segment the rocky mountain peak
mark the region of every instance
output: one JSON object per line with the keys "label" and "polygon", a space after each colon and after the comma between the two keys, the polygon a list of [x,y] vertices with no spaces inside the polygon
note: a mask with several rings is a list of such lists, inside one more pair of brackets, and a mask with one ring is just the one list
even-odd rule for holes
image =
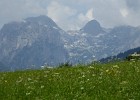
{"label": "rocky mountain peak", "polygon": [[86,24],[86,28],[88,26],[98,27],[101,27],[99,22],[96,20],[92,20],[90,21]]}
{"label": "rocky mountain peak", "polygon": [[7,24],[6,23],[0,31],[0,54],[1,54],[0,58],[0,62],[1,62],[6,65],[10,70],[10,66],[12,66],[12,70],[19,69],[24,69],[32,67],[33,64],[35,66],[35,68],[39,68],[41,66],[46,64],[51,66],[56,65],[57,65],[60,63],[64,63],[67,58],[67,52],[64,47],[63,42],[61,39],[61,35],[64,31],[58,27],[56,23],[53,20],[46,16],[40,16],[36,17],[30,17],[21,22],[11,22]]}
{"label": "rocky mountain peak", "polygon": [[[131,48],[140,47],[140,28],[138,27],[132,27],[124,26],[116,27],[112,29],[103,28],[98,21],[94,20],[89,21],[81,30],[68,31],[67,33],[57,26],[53,20],[46,16],[39,16],[37,17],[32,17],[25,19],[21,22],[14,22],[6,24],[3,27],[0,31],[0,61],[2,64],[0,63],[0,71],[3,70],[14,70],[18,69],[35,68],[39,68],[43,65],[54,66],[58,65],[67,61],[69,61],[74,64],[79,63],[89,63],[90,61],[97,60],[123,52],[130,49]],[[7,67],[1,67],[1,65],[4,66],[4,65]]]}
{"label": "rocky mountain peak", "polygon": [[88,22],[81,30],[85,32],[85,33],[94,34],[102,33],[103,31],[102,27],[101,27],[99,22],[96,20],[92,20]]}
{"label": "rocky mountain peak", "polygon": [[56,26],[54,27],[58,26],[56,24],[52,19],[47,16],[43,15],[36,17],[31,17],[24,19],[26,21],[30,23],[33,23],[41,25]]}

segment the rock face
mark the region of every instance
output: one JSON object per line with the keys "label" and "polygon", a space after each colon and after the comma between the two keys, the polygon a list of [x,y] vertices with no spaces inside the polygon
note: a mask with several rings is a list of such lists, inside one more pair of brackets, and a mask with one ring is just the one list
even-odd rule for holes
{"label": "rock face", "polygon": [[[78,63],[85,63],[90,62],[94,60],[98,60],[110,56],[116,55],[119,53],[133,48],[140,47],[140,27],[123,26],[115,27],[111,29],[107,29],[102,27],[98,21],[94,20],[92,20],[85,25],[84,27],[79,30],[74,31],[70,30],[71,31],[66,32],[59,28],[53,20],[46,16],[40,16],[38,17],[32,17],[25,19],[21,22],[12,22],[4,25],[2,29],[0,31],[0,59],[1,65],[3,65],[7,66],[6,69],[13,70],[19,69],[34,68],[38,68],[43,65],[46,65],[55,66],[61,63],[68,61],[72,62],[73,64]],[[0,67],[0,71],[4,68]]]}
{"label": "rock face", "polygon": [[70,58],[68,59],[74,63],[85,63],[102,58],[107,55],[103,54],[105,53],[100,51],[106,51],[104,50],[108,47],[105,45],[104,46],[105,37],[107,34],[107,32],[100,26],[99,22],[95,21],[97,20],[93,20],[89,22],[83,27],[83,28],[78,31],[68,31],[68,36],[65,38],[67,42],[65,42],[65,46],[69,53]]}
{"label": "rock face", "polygon": [[78,31],[68,31],[68,32],[69,38],[66,38],[65,46],[69,53],[70,58],[68,59],[74,63],[80,62],[81,63],[85,63],[90,62],[94,60],[97,60],[108,57],[109,56],[116,55],[121,52],[123,52],[130,49],[135,48],[140,46],[140,29],[139,27],[123,26],[115,27],[112,29],[106,29],[100,26],[99,22],[95,21],[97,20],[93,20],[89,22],[80,30]]}
{"label": "rock face", "polygon": [[85,33],[94,34],[96,35],[100,33],[103,33],[104,31],[100,25],[100,23],[99,22],[95,20],[92,20],[88,22],[81,30],[82,31]]}
{"label": "rock face", "polygon": [[58,27],[49,17],[45,16],[40,16],[38,17],[33,17],[25,19],[23,22],[14,22],[4,25],[0,32],[0,55],[1,53],[0,61],[1,61],[9,66],[13,66],[9,68],[16,69],[23,69],[33,67],[35,68],[40,67],[40,66],[45,64],[50,65],[58,65],[58,64],[66,61],[67,57],[67,51],[65,50],[63,41],[61,39],[61,33],[64,31]]}

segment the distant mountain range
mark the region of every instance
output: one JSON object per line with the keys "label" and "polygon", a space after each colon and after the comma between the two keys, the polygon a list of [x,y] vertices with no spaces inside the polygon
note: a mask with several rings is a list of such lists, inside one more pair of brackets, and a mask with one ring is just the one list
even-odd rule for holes
{"label": "distant mountain range", "polygon": [[64,39],[66,39],[65,46],[70,56],[70,61],[72,61],[74,63],[80,62],[81,63],[85,63],[90,62],[94,60],[97,60],[111,56],[116,55],[121,52],[123,52],[133,48],[139,47],[140,45],[140,27],[124,26],[115,27],[111,29],[107,29],[100,26],[99,22],[95,20],[92,20],[86,24],[82,29],[75,31],[68,31],[68,36]]}
{"label": "distant mountain range", "polygon": [[[90,62],[94,60],[97,60],[108,57],[133,48],[140,47],[140,27],[124,26],[115,27],[111,29],[103,28],[98,21],[94,20],[89,21],[84,27],[79,30],[70,30],[66,32],[59,27],[52,19],[46,16],[39,16],[37,17],[32,17],[22,20],[24,21],[18,22],[11,22],[7,24],[4,25],[0,31],[0,62],[1,62],[10,70],[14,70],[32,68],[40,68],[40,66],[44,65],[55,66],[68,61],[74,64],[79,63],[86,63]],[[4,70],[1,66],[0,70]]]}

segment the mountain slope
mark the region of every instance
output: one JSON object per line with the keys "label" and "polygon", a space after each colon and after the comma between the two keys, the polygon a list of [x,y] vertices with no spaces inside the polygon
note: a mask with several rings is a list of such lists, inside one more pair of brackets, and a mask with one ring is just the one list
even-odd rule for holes
{"label": "mountain slope", "polygon": [[71,61],[75,63],[79,62],[82,63],[90,62],[94,60],[97,60],[111,56],[116,55],[121,52],[123,52],[130,49],[135,48],[140,46],[140,29],[139,27],[125,26],[113,27],[115,28],[109,29],[103,28],[100,24],[100,23],[95,20],[93,20],[89,22],[80,30],[78,31],[68,31],[68,35],[67,41],[65,44],[65,46],[69,52],[70,58],[71,56],[70,61]]}
{"label": "mountain slope", "polygon": [[[104,49],[106,48],[103,43],[104,39],[103,41],[102,37],[103,39],[106,33],[100,25],[96,20],[91,20],[93,21],[88,22],[83,28],[78,31],[68,31],[68,36],[64,38],[66,39],[65,46],[69,53],[70,58],[69,58],[71,62],[76,63],[86,63],[91,61],[94,60],[98,59],[100,54],[98,53],[101,48]],[[104,55],[103,53],[102,56],[99,57],[104,57]],[[92,32],[94,33],[91,33]]]}
{"label": "mountain slope", "polygon": [[46,16],[39,16],[37,17],[32,17],[24,19],[22,22],[12,22],[4,25],[2,29],[0,31],[0,61],[11,69],[15,70],[15,69],[38,68],[43,65],[55,66],[61,63],[68,61],[74,64],[79,63],[88,63],[94,61],[92,60],[97,60],[119,54],[121,52],[123,52],[133,48],[140,47],[140,27],[124,26],[115,27],[111,29],[103,28],[98,21],[94,20],[89,21],[84,27],[79,30],[71,31],[73,30],[71,30],[67,32],[63,31],[52,19]]}
{"label": "mountain slope", "polygon": [[135,53],[136,52],[140,53],[140,47],[136,47],[138,48],[131,49],[126,51],[122,53],[119,53],[119,54],[115,56],[111,56],[106,58],[101,59],[100,61],[102,62],[106,62],[117,59],[126,59],[126,57],[127,57],[131,54]]}
{"label": "mountain slope", "polygon": [[14,70],[15,69],[23,69],[32,67],[36,68],[40,66],[45,64],[50,65],[56,65],[60,63],[65,62],[67,58],[67,51],[64,49],[63,42],[61,39],[61,32],[63,32],[63,30],[58,27],[49,17],[45,16],[41,16],[37,17],[33,17],[25,19],[23,22],[14,22],[4,25],[0,32],[0,53],[3,55],[0,57],[0,61],[7,64],[8,66],[12,66]]}
{"label": "mountain slope", "polygon": [[96,35],[100,33],[103,33],[104,31],[102,27],[101,27],[99,22],[95,20],[92,20],[88,22],[80,31],[83,31],[85,33],[92,34],[96,34]]}

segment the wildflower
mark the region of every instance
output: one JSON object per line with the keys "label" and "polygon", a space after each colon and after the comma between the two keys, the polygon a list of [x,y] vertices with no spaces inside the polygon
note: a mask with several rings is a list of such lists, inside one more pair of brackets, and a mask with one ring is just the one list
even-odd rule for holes
{"label": "wildflower", "polygon": [[113,70],[111,70],[107,69],[106,72],[107,74],[111,74]]}
{"label": "wildflower", "polygon": [[45,79],[47,76],[48,75],[44,75]]}
{"label": "wildflower", "polygon": [[114,65],[113,68],[119,68],[119,66],[118,65]]}
{"label": "wildflower", "polygon": [[102,77],[98,77],[99,80],[102,80]]}
{"label": "wildflower", "polygon": [[28,81],[31,81],[33,79],[29,78],[28,77]]}
{"label": "wildflower", "polygon": [[89,67],[89,68],[94,69],[94,67],[90,66]]}
{"label": "wildflower", "polygon": [[21,83],[22,81],[22,79],[18,80],[17,79],[16,83]]}
{"label": "wildflower", "polygon": [[127,84],[129,82],[125,81],[123,81],[119,84],[124,85],[122,84]]}
{"label": "wildflower", "polygon": [[44,71],[44,73],[49,73],[51,71]]}
{"label": "wildflower", "polygon": [[84,78],[85,76],[86,75],[81,76]]}
{"label": "wildflower", "polygon": [[54,73],[57,75],[59,75],[59,73]]}
{"label": "wildflower", "polygon": [[85,89],[83,88],[85,87],[81,87],[81,90]]}
{"label": "wildflower", "polygon": [[5,80],[5,83],[7,83],[7,80]]}
{"label": "wildflower", "polygon": [[31,89],[31,86],[28,86],[28,89]]}
{"label": "wildflower", "polygon": [[80,84],[84,84],[85,82],[84,81],[80,81]]}
{"label": "wildflower", "polygon": [[19,77],[20,80],[22,77]]}
{"label": "wildflower", "polygon": [[96,74],[92,74],[93,78],[95,75]]}
{"label": "wildflower", "polygon": [[27,96],[31,94],[29,91],[28,93],[26,93]]}
{"label": "wildflower", "polygon": [[103,73],[103,72],[101,72],[100,74],[102,77]]}
{"label": "wildflower", "polygon": [[110,71],[107,69],[106,72],[107,73]]}
{"label": "wildflower", "polygon": [[45,87],[42,85],[41,88],[42,89]]}
{"label": "wildflower", "polygon": [[46,66],[41,66],[41,69],[44,69],[45,67]]}
{"label": "wildflower", "polygon": [[34,84],[36,82],[33,81],[31,82],[30,83],[30,84]]}
{"label": "wildflower", "polygon": [[59,97],[59,94],[56,94],[55,97]]}
{"label": "wildflower", "polygon": [[35,80],[34,79],[34,83],[37,83],[39,81]]}

